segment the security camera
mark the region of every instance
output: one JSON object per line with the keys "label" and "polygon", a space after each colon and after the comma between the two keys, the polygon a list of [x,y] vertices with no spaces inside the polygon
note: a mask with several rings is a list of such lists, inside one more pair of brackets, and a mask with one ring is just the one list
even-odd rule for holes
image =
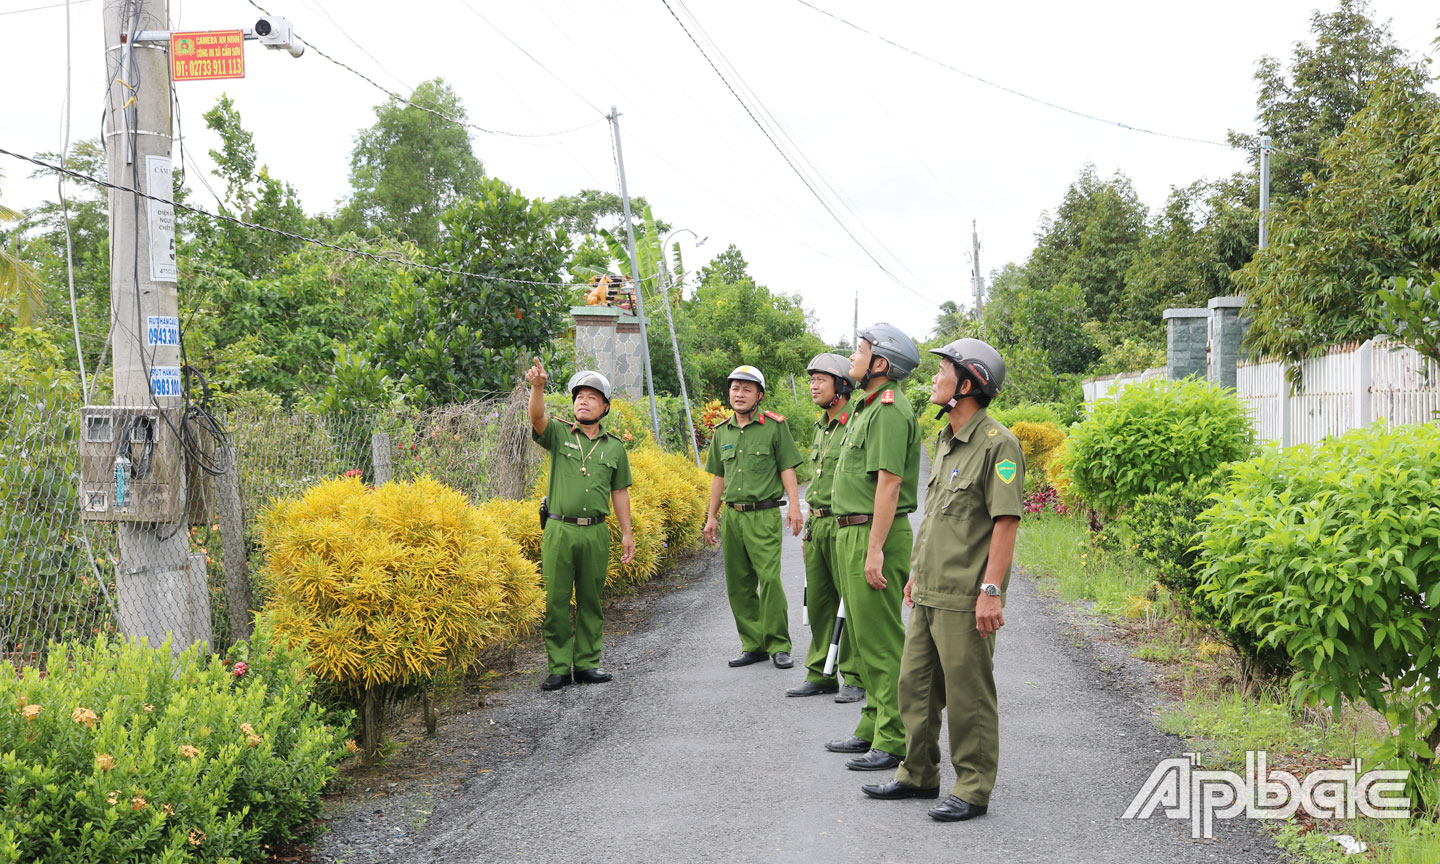
{"label": "security camera", "polygon": [[300,57],[305,51],[304,45],[294,38],[292,26],[288,19],[281,17],[265,17],[258,20],[253,29],[258,41],[268,49],[277,50],[285,50],[294,57]]}

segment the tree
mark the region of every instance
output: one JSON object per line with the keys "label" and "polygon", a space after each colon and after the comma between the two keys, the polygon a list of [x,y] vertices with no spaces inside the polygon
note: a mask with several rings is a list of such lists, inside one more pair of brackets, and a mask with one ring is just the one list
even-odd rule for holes
{"label": "tree", "polygon": [[[1368,0],[1340,0],[1337,10],[1329,14],[1313,11],[1310,28],[1315,44],[1295,43],[1288,78],[1275,57],[1263,57],[1254,76],[1259,85],[1256,120],[1263,134],[1269,134],[1277,151],[1271,159],[1271,197],[1275,205],[1306,195],[1315,181],[1324,179],[1326,168],[1318,158],[1325,143],[1336,137],[1369,101],[1374,84],[1384,76],[1412,98],[1424,92],[1427,77],[1421,65],[1410,62],[1389,31],[1388,24],[1376,24],[1369,16]],[[1228,142],[1247,151],[1258,169],[1259,137],[1231,131]]]}
{"label": "tree", "polygon": [[1322,149],[1323,172],[1307,196],[1276,217],[1273,245],[1259,253],[1235,277],[1248,298],[1252,322],[1246,344],[1257,353],[1289,360],[1291,380],[1298,380],[1301,360],[1340,342],[1367,339],[1382,331],[1381,296],[1395,276],[1428,281],[1440,268],[1440,117],[1440,100],[1431,94],[1414,95],[1406,72],[1390,72],[1376,84],[1369,102],[1333,143]]}
{"label": "tree", "polygon": [[702,383],[701,392],[710,397],[724,397],[727,377],[736,365],[743,363],[757,366],[774,383],[784,374],[802,375],[810,358],[826,350],[825,343],[816,334],[798,295],[775,294],[745,274],[732,281],[722,277],[722,273],[744,273],[744,263],[738,249],[732,245],[722,256],[727,259],[719,268],[705,267],[710,274],[683,307],[689,323],[688,344],[681,347],[688,367]]}
{"label": "tree", "polygon": [[[607,217],[613,219],[616,230],[623,230],[623,200],[615,192],[587,189],[572,196],[559,196],[549,202],[552,210],[558,220],[572,235],[583,236],[597,233],[601,229],[600,221]],[[631,198],[632,218],[650,209],[644,197]],[[636,223],[637,239],[646,229],[642,223]],[[658,229],[662,234],[670,229],[667,223],[658,223]]]}
{"label": "tree", "polygon": [[346,230],[371,228],[428,249],[436,246],[441,238],[441,214],[465,197],[478,193],[484,173],[481,161],[474,155],[468,131],[454,120],[464,121],[467,115],[460,99],[441,77],[419,84],[406,104],[392,98],[375,109],[376,123],[359,133],[351,156],[351,197],[341,211],[338,228]]}
{"label": "tree", "polygon": [[[0,248],[0,300],[14,304],[16,317],[22,327],[29,327],[36,316],[44,312],[44,304],[40,282],[33,268],[10,251]],[[22,214],[0,204],[0,222],[19,221]]]}
{"label": "tree", "polygon": [[1025,267],[1026,283],[1032,287],[1044,289],[1063,284],[1080,285],[1087,315],[1097,320],[1126,319],[1123,304],[1125,277],[1145,232],[1146,209],[1128,179],[1120,171],[1108,182],[1099,177],[1093,164],[1087,164],[1067,191],[1054,217],[1045,216],[1037,236],[1037,245]]}
{"label": "tree", "polygon": [[543,200],[531,200],[499,179],[481,179],[474,196],[461,200],[442,216],[443,239],[428,263],[482,276],[433,273],[421,281],[396,287],[389,314],[376,326],[373,342],[375,357],[397,377],[404,375],[422,403],[441,404],[468,400],[481,393],[510,390],[523,363],[547,348],[562,326],[566,305],[562,270],[569,253],[568,237]]}
{"label": "tree", "polygon": [[[225,200],[219,204],[220,214],[294,233],[304,233],[308,224],[294,187],[273,177],[266,166],[259,165],[252,133],[245,129],[238,111],[229,97],[223,94],[216,105],[203,115],[208,128],[221,137],[221,148],[209,153],[216,165],[216,176],[225,182]],[[213,265],[228,267],[255,279],[272,272],[287,253],[297,248],[299,242],[225,222],[202,219],[195,223],[193,242],[187,245],[182,239],[182,256],[203,259]]]}
{"label": "tree", "polygon": [[699,277],[701,285],[716,281],[735,283],[750,278],[747,263],[738,247],[732,243],[724,251],[717,255],[701,269]]}

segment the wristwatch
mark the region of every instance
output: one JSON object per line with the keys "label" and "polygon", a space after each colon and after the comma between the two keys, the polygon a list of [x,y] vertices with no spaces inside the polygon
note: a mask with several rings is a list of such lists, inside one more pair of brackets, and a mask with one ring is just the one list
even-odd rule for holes
{"label": "wristwatch", "polygon": [[994,597],[998,597],[1002,594],[1000,586],[990,583],[982,583],[981,588],[986,595]]}

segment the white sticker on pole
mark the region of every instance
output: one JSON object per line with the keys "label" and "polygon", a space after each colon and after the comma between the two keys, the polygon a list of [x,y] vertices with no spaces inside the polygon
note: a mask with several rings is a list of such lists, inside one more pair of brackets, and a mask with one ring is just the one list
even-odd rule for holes
{"label": "white sticker on pole", "polygon": [[147,155],[146,160],[146,193],[155,197],[147,200],[150,270],[150,281],[165,282],[177,282],[177,258],[176,254],[174,208],[171,202],[173,193],[172,160],[169,156]]}
{"label": "white sticker on pole", "polygon": [[181,373],[179,367],[172,367],[152,366],[151,371],[151,385],[152,395],[156,397],[181,397]]}
{"label": "white sticker on pole", "polygon": [[172,316],[147,316],[147,329],[146,342],[147,346],[179,346],[180,340],[178,317]]}

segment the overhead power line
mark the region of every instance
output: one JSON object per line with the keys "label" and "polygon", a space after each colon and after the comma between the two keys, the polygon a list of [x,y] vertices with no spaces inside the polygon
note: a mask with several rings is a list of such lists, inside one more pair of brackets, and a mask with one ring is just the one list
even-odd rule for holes
{"label": "overhead power line", "polygon": [[884,273],[899,286],[925,302],[938,306],[938,301],[924,295],[907,284],[881,262],[843,220],[827,200],[820,193],[810,179],[795,163],[770,132],[696,39],[670,4],[669,0],[660,0],[701,55],[776,151],[831,217],[880,271]]}
{"label": "overhead power line", "polygon": [[[351,73],[393,99],[406,105],[428,113],[455,124],[489,134],[525,139],[551,137],[572,133],[597,125],[605,121],[603,116],[595,120],[570,128],[548,132],[532,133],[522,133],[484,127],[417,103],[388,88],[346,63],[332,56],[298,33],[294,34],[306,47],[331,63]],[[252,6],[266,15],[272,14],[253,0],[247,0]]]}
{"label": "overhead power line", "polygon": [[1162,132],[1100,117],[1034,96],[976,75],[902,44],[883,35],[874,32],[806,0],[795,0],[800,4],[886,44],[974,81],[1035,103],[1079,117],[1126,130],[1176,140],[1229,148],[1233,147],[1229,143]]}
{"label": "overhead power line", "polygon": [[[0,147],[0,155],[5,155],[95,186],[130,194],[137,198],[154,201],[172,206],[176,209],[211,219],[313,245],[358,256],[379,263],[391,264],[450,275],[469,277],[488,281],[540,286],[574,288],[576,283],[536,281],[461,270],[444,266],[421,263],[397,256],[383,255],[260,224],[250,222],[231,216],[213,213],[204,209],[154,196],[132,187],[116,184],[39,159]],[[653,275],[639,279],[641,283],[658,277]]]}
{"label": "overhead power line", "polygon": [[79,5],[82,3],[90,2],[90,0],[73,0],[73,2],[68,4],[63,2],[25,8],[0,12],[0,16],[5,16],[56,8],[66,7],[68,5]]}

